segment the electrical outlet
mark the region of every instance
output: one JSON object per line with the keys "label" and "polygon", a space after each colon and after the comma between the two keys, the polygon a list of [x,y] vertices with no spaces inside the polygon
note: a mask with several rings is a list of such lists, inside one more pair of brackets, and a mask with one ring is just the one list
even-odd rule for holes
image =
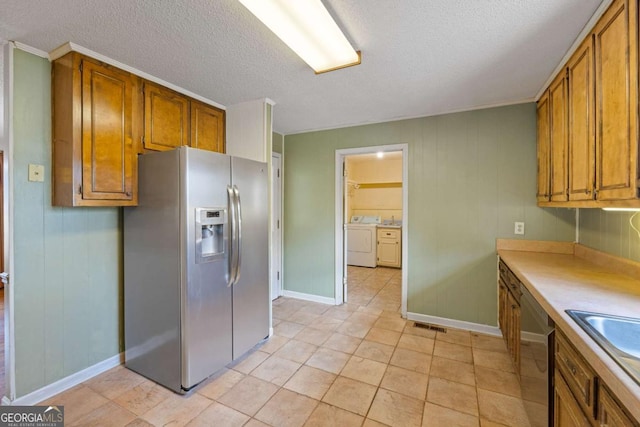
{"label": "electrical outlet", "polygon": [[525,223],[523,222],[515,222],[514,234],[520,235],[524,235],[525,233]]}
{"label": "electrical outlet", "polygon": [[30,164],[28,166],[28,181],[35,182],[44,182],[44,165]]}

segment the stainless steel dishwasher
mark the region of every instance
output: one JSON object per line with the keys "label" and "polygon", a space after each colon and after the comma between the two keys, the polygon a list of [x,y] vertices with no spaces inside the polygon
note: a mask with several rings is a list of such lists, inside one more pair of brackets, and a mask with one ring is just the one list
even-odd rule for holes
{"label": "stainless steel dishwasher", "polygon": [[540,419],[540,405],[544,406],[544,412],[547,416],[548,426],[553,425],[553,384],[554,336],[554,324],[544,310],[522,282],[520,283],[521,297],[520,302],[521,306],[520,375],[520,382],[522,397],[525,400],[534,402],[539,405],[524,405],[530,419]]}

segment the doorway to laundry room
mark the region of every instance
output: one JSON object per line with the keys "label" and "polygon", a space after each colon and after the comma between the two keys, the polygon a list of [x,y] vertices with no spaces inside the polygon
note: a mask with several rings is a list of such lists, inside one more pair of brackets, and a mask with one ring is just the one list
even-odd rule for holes
{"label": "doorway to laundry room", "polygon": [[406,202],[407,195],[406,144],[346,150],[337,150],[336,155],[336,167],[340,175],[336,181],[336,222],[342,230],[337,231],[336,258],[336,299],[338,303],[345,302],[378,310],[406,313],[406,261],[407,257],[406,232],[407,221]]}

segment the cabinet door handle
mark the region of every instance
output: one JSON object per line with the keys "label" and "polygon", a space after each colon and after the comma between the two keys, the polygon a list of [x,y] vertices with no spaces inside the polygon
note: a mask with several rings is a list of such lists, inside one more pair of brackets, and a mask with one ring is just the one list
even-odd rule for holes
{"label": "cabinet door handle", "polygon": [[564,357],[562,359],[567,367],[573,375],[576,375],[577,371],[577,369],[576,367],[568,358]]}

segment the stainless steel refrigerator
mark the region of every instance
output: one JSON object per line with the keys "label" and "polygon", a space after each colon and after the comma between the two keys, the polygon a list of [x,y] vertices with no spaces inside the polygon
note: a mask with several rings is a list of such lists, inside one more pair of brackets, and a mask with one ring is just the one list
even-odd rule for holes
{"label": "stainless steel refrigerator", "polygon": [[187,147],[181,147],[171,151],[146,154],[139,157],[139,206],[124,209],[124,300],[125,358],[127,367],[177,392],[186,392],[233,360],[239,357],[269,334],[269,308],[267,164]]}

